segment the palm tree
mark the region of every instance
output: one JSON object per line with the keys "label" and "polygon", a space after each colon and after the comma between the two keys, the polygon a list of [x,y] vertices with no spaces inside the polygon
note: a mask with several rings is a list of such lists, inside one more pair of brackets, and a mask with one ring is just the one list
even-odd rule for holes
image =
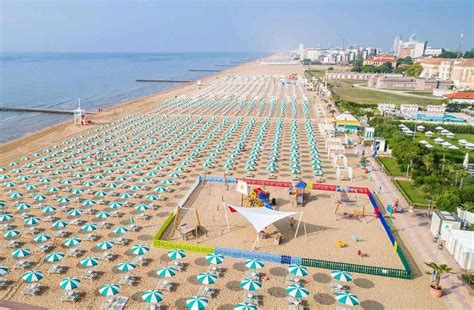
{"label": "palm tree", "polygon": [[[435,273],[435,277],[433,288],[439,290],[441,289],[440,282],[442,274],[447,273],[453,273],[451,268],[449,267],[445,264],[441,264],[439,265],[434,262],[427,263],[425,262],[426,265],[432,269]],[[432,274],[431,272],[427,272],[427,274]]]}

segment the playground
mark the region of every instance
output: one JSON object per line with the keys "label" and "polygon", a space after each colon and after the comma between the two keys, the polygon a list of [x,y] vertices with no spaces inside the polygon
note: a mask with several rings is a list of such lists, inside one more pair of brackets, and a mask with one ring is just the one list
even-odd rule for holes
{"label": "playground", "polygon": [[293,182],[291,188],[274,186],[248,185],[248,195],[241,194],[236,188],[236,183],[227,184],[221,183],[204,182],[199,185],[186,203],[179,210],[175,220],[168,231],[165,238],[171,241],[182,241],[198,244],[286,255],[290,255],[330,261],[390,268],[404,268],[395,251],[379,219],[375,217],[374,210],[366,194],[346,193],[343,187],[339,192],[325,191],[312,189],[310,185]]}

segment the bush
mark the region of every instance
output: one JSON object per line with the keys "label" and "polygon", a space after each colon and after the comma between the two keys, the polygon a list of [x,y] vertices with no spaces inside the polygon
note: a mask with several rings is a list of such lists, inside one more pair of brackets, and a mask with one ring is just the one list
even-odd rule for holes
{"label": "bush", "polygon": [[459,190],[455,189],[451,189],[435,196],[435,200],[436,206],[439,210],[443,211],[456,212],[457,208],[461,203],[461,199],[459,196]]}

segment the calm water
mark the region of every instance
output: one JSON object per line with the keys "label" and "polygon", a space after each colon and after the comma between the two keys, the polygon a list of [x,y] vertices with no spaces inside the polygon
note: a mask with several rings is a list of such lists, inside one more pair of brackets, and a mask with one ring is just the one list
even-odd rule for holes
{"label": "calm water", "polygon": [[[93,110],[99,107],[107,107],[126,100],[154,93],[176,85],[157,83],[136,83],[135,79],[195,79],[212,74],[203,72],[189,72],[188,69],[226,69],[215,65],[245,60],[262,56],[261,54],[241,53],[184,53],[122,54],[99,53],[87,54],[59,54],[2,53],[0,57],[0,106],[17,107],[43,107],[70,110],[76,109],[77,99],[81,98],[81,107]],[[72,115],[62,115],[35,113],[22,113],[0,112],[0,142],[11,140],[53,124],[72,119]]]}

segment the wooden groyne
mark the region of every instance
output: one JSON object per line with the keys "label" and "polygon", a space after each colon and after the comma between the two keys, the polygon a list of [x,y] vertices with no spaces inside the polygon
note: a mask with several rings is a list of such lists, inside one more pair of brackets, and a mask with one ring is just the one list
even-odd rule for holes
{"label": "wooden groyne", "polygon": [[213,66],[222,67],[230,67],[234,65],[229,64],[216,64]]}
{"label": "wooden groyne", "polygon": [[187,71],[194,72],[219,72],[222,70],[212,69],[190,69]]}
{"label": "wooden groyne", "polygon": [[167,83],[186,83],[195,82],[192,80],[175,80],[157,79],[137,79],[136,82],[150,82]]}
{"label": "wooden groyne", "polygon": [[43,108],[32,108],[12,107],[0,107],[0,111],[3,112],[28,112],[43,113],[64,114],[74,114],[74,111],[66,110],[51,109]]}

